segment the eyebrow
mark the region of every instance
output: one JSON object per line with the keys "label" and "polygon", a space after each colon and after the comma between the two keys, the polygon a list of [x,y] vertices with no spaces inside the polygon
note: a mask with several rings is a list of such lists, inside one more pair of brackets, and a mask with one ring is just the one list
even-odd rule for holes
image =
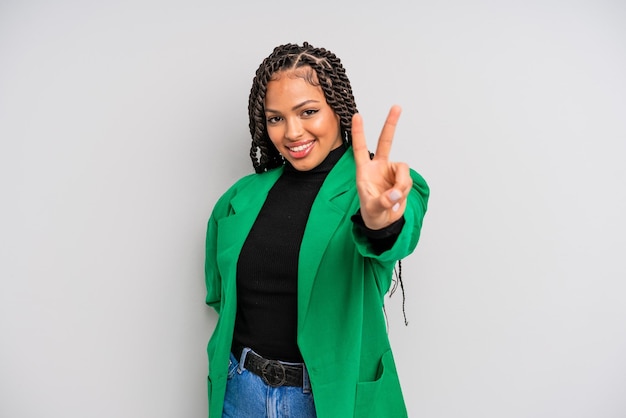
{"label": "eyebrow", "polygon": [[[319,103],[320,101],[312,99],[308,99],[310,100],[306,100],[294,106],[293,106],[291,110],[294,111],[311,103]],[[275,110],[266,108],[265,111],[271,113],[281,113],[277,110]]]}

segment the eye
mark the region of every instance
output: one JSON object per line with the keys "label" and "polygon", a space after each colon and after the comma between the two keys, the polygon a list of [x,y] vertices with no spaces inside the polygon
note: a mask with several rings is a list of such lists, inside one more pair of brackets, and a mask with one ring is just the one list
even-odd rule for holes
{"label": "eye", "polygon": [[316,109],[308,109],[304,111],[303,112],[303,116],[308,117],[308,116],[312,116],[318,112],[320,110]]}
{"label": "eye", "polygon": [[266,118],[266,122],[269,124],[275,124],[277,123],[282,119],[278,116],[271,116]]}

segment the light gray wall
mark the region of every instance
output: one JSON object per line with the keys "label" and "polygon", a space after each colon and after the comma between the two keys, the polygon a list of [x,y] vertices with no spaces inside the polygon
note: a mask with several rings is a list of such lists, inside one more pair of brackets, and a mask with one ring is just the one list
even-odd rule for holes
{"label": "light gray wall", "polygon": [[3,0],[0,4],[0,416],[9,418],[54,417],[180,418],[205,416],[206,343],[216,319],[203,303],[203,246],[205,224],[215,200],[235,179],[252,171],[248,160],[247,95],[256,66],[278,43],[307,41],[337,52],[348,70],[372,147],[390,104],[404,106],[392,157],[406,161],[425,176],[433,190],[419,250],[403,263],[408,328],[403,325],[400,292],[388,301],[390,331],[411,417],[610,418],[626,417],[626,264],[626,163],[626,5],[620,1],[384,1],[372,6],[365,2],[240,2],[116,0],[105,2]]}

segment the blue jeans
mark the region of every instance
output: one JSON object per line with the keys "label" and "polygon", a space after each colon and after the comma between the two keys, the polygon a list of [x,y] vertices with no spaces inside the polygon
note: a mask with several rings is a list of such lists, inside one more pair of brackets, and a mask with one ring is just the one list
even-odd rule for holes
{"label": "blue jeans", "polygon": [[231,354],[223,413],[223,418],[315,418],[316,414],[309,380],[306,372],[302,387],[287,386],[273,387],[266,384],[261,377],[245,369],[243,362],[248,349],[244,349],[240,360]]}

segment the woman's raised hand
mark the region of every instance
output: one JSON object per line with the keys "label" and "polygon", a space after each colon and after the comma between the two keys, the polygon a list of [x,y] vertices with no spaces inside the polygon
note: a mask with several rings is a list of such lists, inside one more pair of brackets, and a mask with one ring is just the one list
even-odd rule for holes
{"label": "woman's raised hand", "polygon": [[370,154],[365,139],[362,116],[355,114],[352,119],[352,143],[356,166],[356,180],[362,218],[368,228],[376,230],[384,228],[402,217],[406,206],[406,199],[412,187],[412,180],[409,173],[409,167],[406,163],[388,161],[397,122],[400,116],[401,108],[397,105],[391,107],[381,132],[373,159],[370,159]]}

